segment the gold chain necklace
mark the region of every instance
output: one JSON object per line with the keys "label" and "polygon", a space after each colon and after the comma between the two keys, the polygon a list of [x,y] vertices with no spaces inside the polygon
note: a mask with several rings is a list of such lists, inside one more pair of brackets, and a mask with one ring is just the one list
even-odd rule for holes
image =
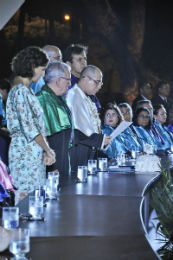
{"label": "gold chain necklace", "polygon": [[94,117],[95,120],[97,124],[97,128],[99,135],[101,132],[101,122],[98,115],[97,109],[95,103],[93,103],[90,97],[87,97],[87,102],[89,105],[91,113]]}

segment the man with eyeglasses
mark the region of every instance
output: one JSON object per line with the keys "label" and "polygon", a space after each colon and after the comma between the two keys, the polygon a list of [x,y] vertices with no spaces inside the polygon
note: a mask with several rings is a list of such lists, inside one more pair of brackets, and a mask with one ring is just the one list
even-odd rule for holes
{"label": "man with eyeglasses", "polygon": [[72,171],[77,171],[77,166],[83,166],[87,165],[88,159],[93,159],[94,153],[97,147],[102,149],[108,145],[111,137],[101,134],[101,122],[97,110],[95,103],[91,100],[90,96],[95,95],[100,89],[103,83],[102,80],[102,73],[99,68],[92,65],[87,65],[81,73],[79,81],[73,88],[69,90],[66,97],[67,103],[72,113],[74,125],[74,136],[73,145],[70,152],[71,163]]}
{"label": "man with eyeglasses", "polygon": [[[78,84],[81,72],[87,65],[87,60],[88,46],[84,46],[79,44],[72,44],[66,48],[63,54],[64,60],[64,62],[68,64],[71,68],[71,86],[68,88],[70,89],[76,84]],[[101,108],[101,106],[98,99],[97,99],[96,95],[91,95],[92,102],[93,101],[96,105],[98,110],[102,109]]]}
{"label": "man with eyeglasses", "polygon": [[[153,105],[153,106],[157,104],[161,104],[165,107],[167,114],[168,115],[169,115],[169,111],[171,108],[173,104],[173,101],[170,97],[169,99],[170,89],[170,85],[165,81],[160,81],[156,86],[157,93],[155,97],[151,100]],[[169,120],[168,116],[167,119],[166,124],[168,124]]]}
{"label": "man with eyeglasses", "polygon": [[[50,62],[55,61],[62,61],[62,55],[61,51],[58,47],[50,45],[47,45],[43,47],[43,49],[47,54],[49,58],[49,60]],[[41,77],[37,83],[32,82],[30,85],[31,89],[33,90],[35,94],[39,92],[41,89],[44,84],[45,86],[45,82],[43,77]]]}
{"label": "man with eyeglasses", "polygon": [[66,103],[66,101],[63,95],[66,94],[68,88],[71,83],[71,71],[70,67],[66,64],[62,62],[56,61],[52,61],[48,66],[45,72],[45,84],[42,88],[40,92],[36,94],[37,97],[43,109],[44,113],[44,119],[46,127],[50,135],[47,137],[50,148],[53,149],[56,155],[56,162],[52,165],[47,167],[47,171],[59,171],[60,175],[60,181],[63,176],[68,176],[70,171],[69,164],[70,166],[69,157],[69,149],[71,146],[73,138],[73,128],[72,117],[71,112]]}

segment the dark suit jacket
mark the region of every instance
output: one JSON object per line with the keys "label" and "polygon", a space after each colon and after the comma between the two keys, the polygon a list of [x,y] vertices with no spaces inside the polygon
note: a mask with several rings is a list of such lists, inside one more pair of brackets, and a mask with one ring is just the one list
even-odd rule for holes
{"label": "dark suit jacket", "polygon": [[138,101],[145,100],[141,95],[138,95],[134,100],[132,106],[133,111],[135,112],[137,103]]}
{"label": "dark suit jacket", "polygon": [[173,100],[169,98],[167,98],[167,102],[166,102],[157,94],[151,101],[153,105],[160,104],[162,104],[165,108],[167,112],[168,113],[173,104],[173,102],[172,104]]}

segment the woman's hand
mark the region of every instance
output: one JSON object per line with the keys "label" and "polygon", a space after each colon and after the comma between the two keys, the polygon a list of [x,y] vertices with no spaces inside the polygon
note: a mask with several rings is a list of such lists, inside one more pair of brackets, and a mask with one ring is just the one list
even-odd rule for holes
{"label": "woman's hand", "polygon": [[113,137],[109,136],[105,136],[104,141],[104,146],[108,146],[106,145],[110,144],[110,139]]}
{"label": "woman's hand", "polygon": [[140,151],[139,156],[147,154],[145,152],[141,152]]}
{"label": "woman's hand", "polygon": [[55,154],[52,150],[48,150],[45,154],[44,157],[44,161],[45,165],[53,165],[51,164],[55,163],[56,159],[55,158]]}

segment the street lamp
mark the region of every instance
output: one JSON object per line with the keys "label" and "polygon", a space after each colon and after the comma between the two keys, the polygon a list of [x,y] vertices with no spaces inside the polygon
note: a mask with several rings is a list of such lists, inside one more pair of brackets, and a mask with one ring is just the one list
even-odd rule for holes
{"label": "street lamp", "polygon": [[70,16],[66,14],[64,17],[65,20],[70,20]]}

